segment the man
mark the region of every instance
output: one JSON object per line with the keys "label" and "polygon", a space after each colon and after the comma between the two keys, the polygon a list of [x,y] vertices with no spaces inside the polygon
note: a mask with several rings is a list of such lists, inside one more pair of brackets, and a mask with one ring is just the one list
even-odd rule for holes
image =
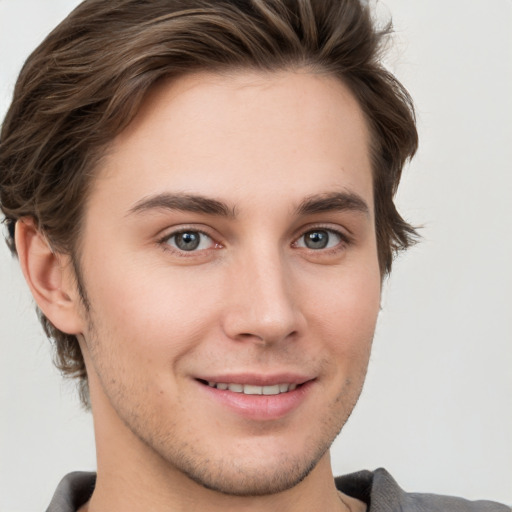
{"label": "man", "polygon": [[472,504],[448,498],[404,495],[386,472],[355,474],[333,482],[328,448],[355,406],[364,378],[379,306],[382,279],[390,270],[393,253],[408,246],[415,231],[400,218],[392,202],[404,163],[416,150],[416,134],[409,96],[376,60],[382,36],[374,31],[367,10],[356,2],[147,2],[85,2],[35,51],[22,72],[1,134],[1,203],[9,228],[9,238],[40,311],[45,330],[56,342],[60,368],[79,379],[83,401],[93,409],[98,457],[97,478],[89,474],[69,475],[60,486],[49,510],[387,510],[401,507],[407,510],[508,510],[488,502]]}

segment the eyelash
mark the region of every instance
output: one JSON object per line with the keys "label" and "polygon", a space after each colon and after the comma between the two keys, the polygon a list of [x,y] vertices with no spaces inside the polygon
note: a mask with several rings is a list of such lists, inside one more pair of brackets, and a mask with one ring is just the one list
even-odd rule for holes
{"label": "eyelash", "polygon": [[[213,249],[219,249],[223,247],[220,243],[216,242],[213,237],[201,229],[193,228],[183,228],[167,234],[159,239],[158,243],[164,250],[173,252],[181,257],[191,257],[195,256],[199,253],[209,252]],[[312,253],[327,254],[334,253],[351,244],[353,240],[345,233],[332,227],[322,226],[318,226],[308,227],[301,235],[292,242],[292,247],[303,249]],[[197,234],[209,238],[213,247],[196,250],[196,248],[190,251],[184,250],[170,244],[170,240],[180,235],[180,234],[190,233]],[[311,248],[298,246],[299,241],[307,235],[316,232],[325,232],[336,235],[340,240],[334,247],[313,249]]]}

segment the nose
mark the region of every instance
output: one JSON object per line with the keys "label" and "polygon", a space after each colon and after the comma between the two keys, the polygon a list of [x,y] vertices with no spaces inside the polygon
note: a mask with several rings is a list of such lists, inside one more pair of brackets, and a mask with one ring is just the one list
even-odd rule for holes
{"label": "nose", "polygon": [[304,316],[300,306],[299,298],[294,291],[294,282],[291,270],[281,256],[277,249],[273,253],[244,255],[230,271],[229,280],[227,303],[223,318],[223,328],[225,333],[229,338],[239,341],[250,341],[264,345],[274,344],[286,340],[290,340],[300,335],[305,323]]}

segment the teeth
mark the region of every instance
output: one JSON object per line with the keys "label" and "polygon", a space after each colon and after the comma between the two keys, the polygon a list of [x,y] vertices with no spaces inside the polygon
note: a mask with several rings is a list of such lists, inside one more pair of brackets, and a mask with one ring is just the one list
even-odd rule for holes
{"label": "teeth", "polygon": [[223,390],[227,390],[238,393],[242,393],[248,395],[276,395],[297,389],[297,384],[291,384],[285,383],[267,386],[260,386],[247,384],[229,383],[217,383],[212,381],[208,381],[208,386]]}
{"label": "teeth", "polygon": [[280,393],[280,390],[279,385],[275,385],[273,386],[266,386],[262,388],[262,394],[265,395],[276,395]]}
{"label": "teeth", "polygon": [[247,384],[243,386],[243,393],[249,395],[262,395],[263,393],[263,387],[261,386],[247,385]]}

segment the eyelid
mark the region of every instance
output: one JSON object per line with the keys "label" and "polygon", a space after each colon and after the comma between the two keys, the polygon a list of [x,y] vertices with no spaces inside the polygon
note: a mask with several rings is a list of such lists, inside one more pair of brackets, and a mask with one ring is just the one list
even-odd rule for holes
{"label": "eyelid", "polygon": [[164,240],[174,235],[189,231],[198,232],[210,237],[210,238],[215,239],[219,237],[215,234],[213,229],[206,225],[199,223],[189,223],[191,224],[183,223],[168,226],[163,229],[159,230],[156,236],[159,240]]}

